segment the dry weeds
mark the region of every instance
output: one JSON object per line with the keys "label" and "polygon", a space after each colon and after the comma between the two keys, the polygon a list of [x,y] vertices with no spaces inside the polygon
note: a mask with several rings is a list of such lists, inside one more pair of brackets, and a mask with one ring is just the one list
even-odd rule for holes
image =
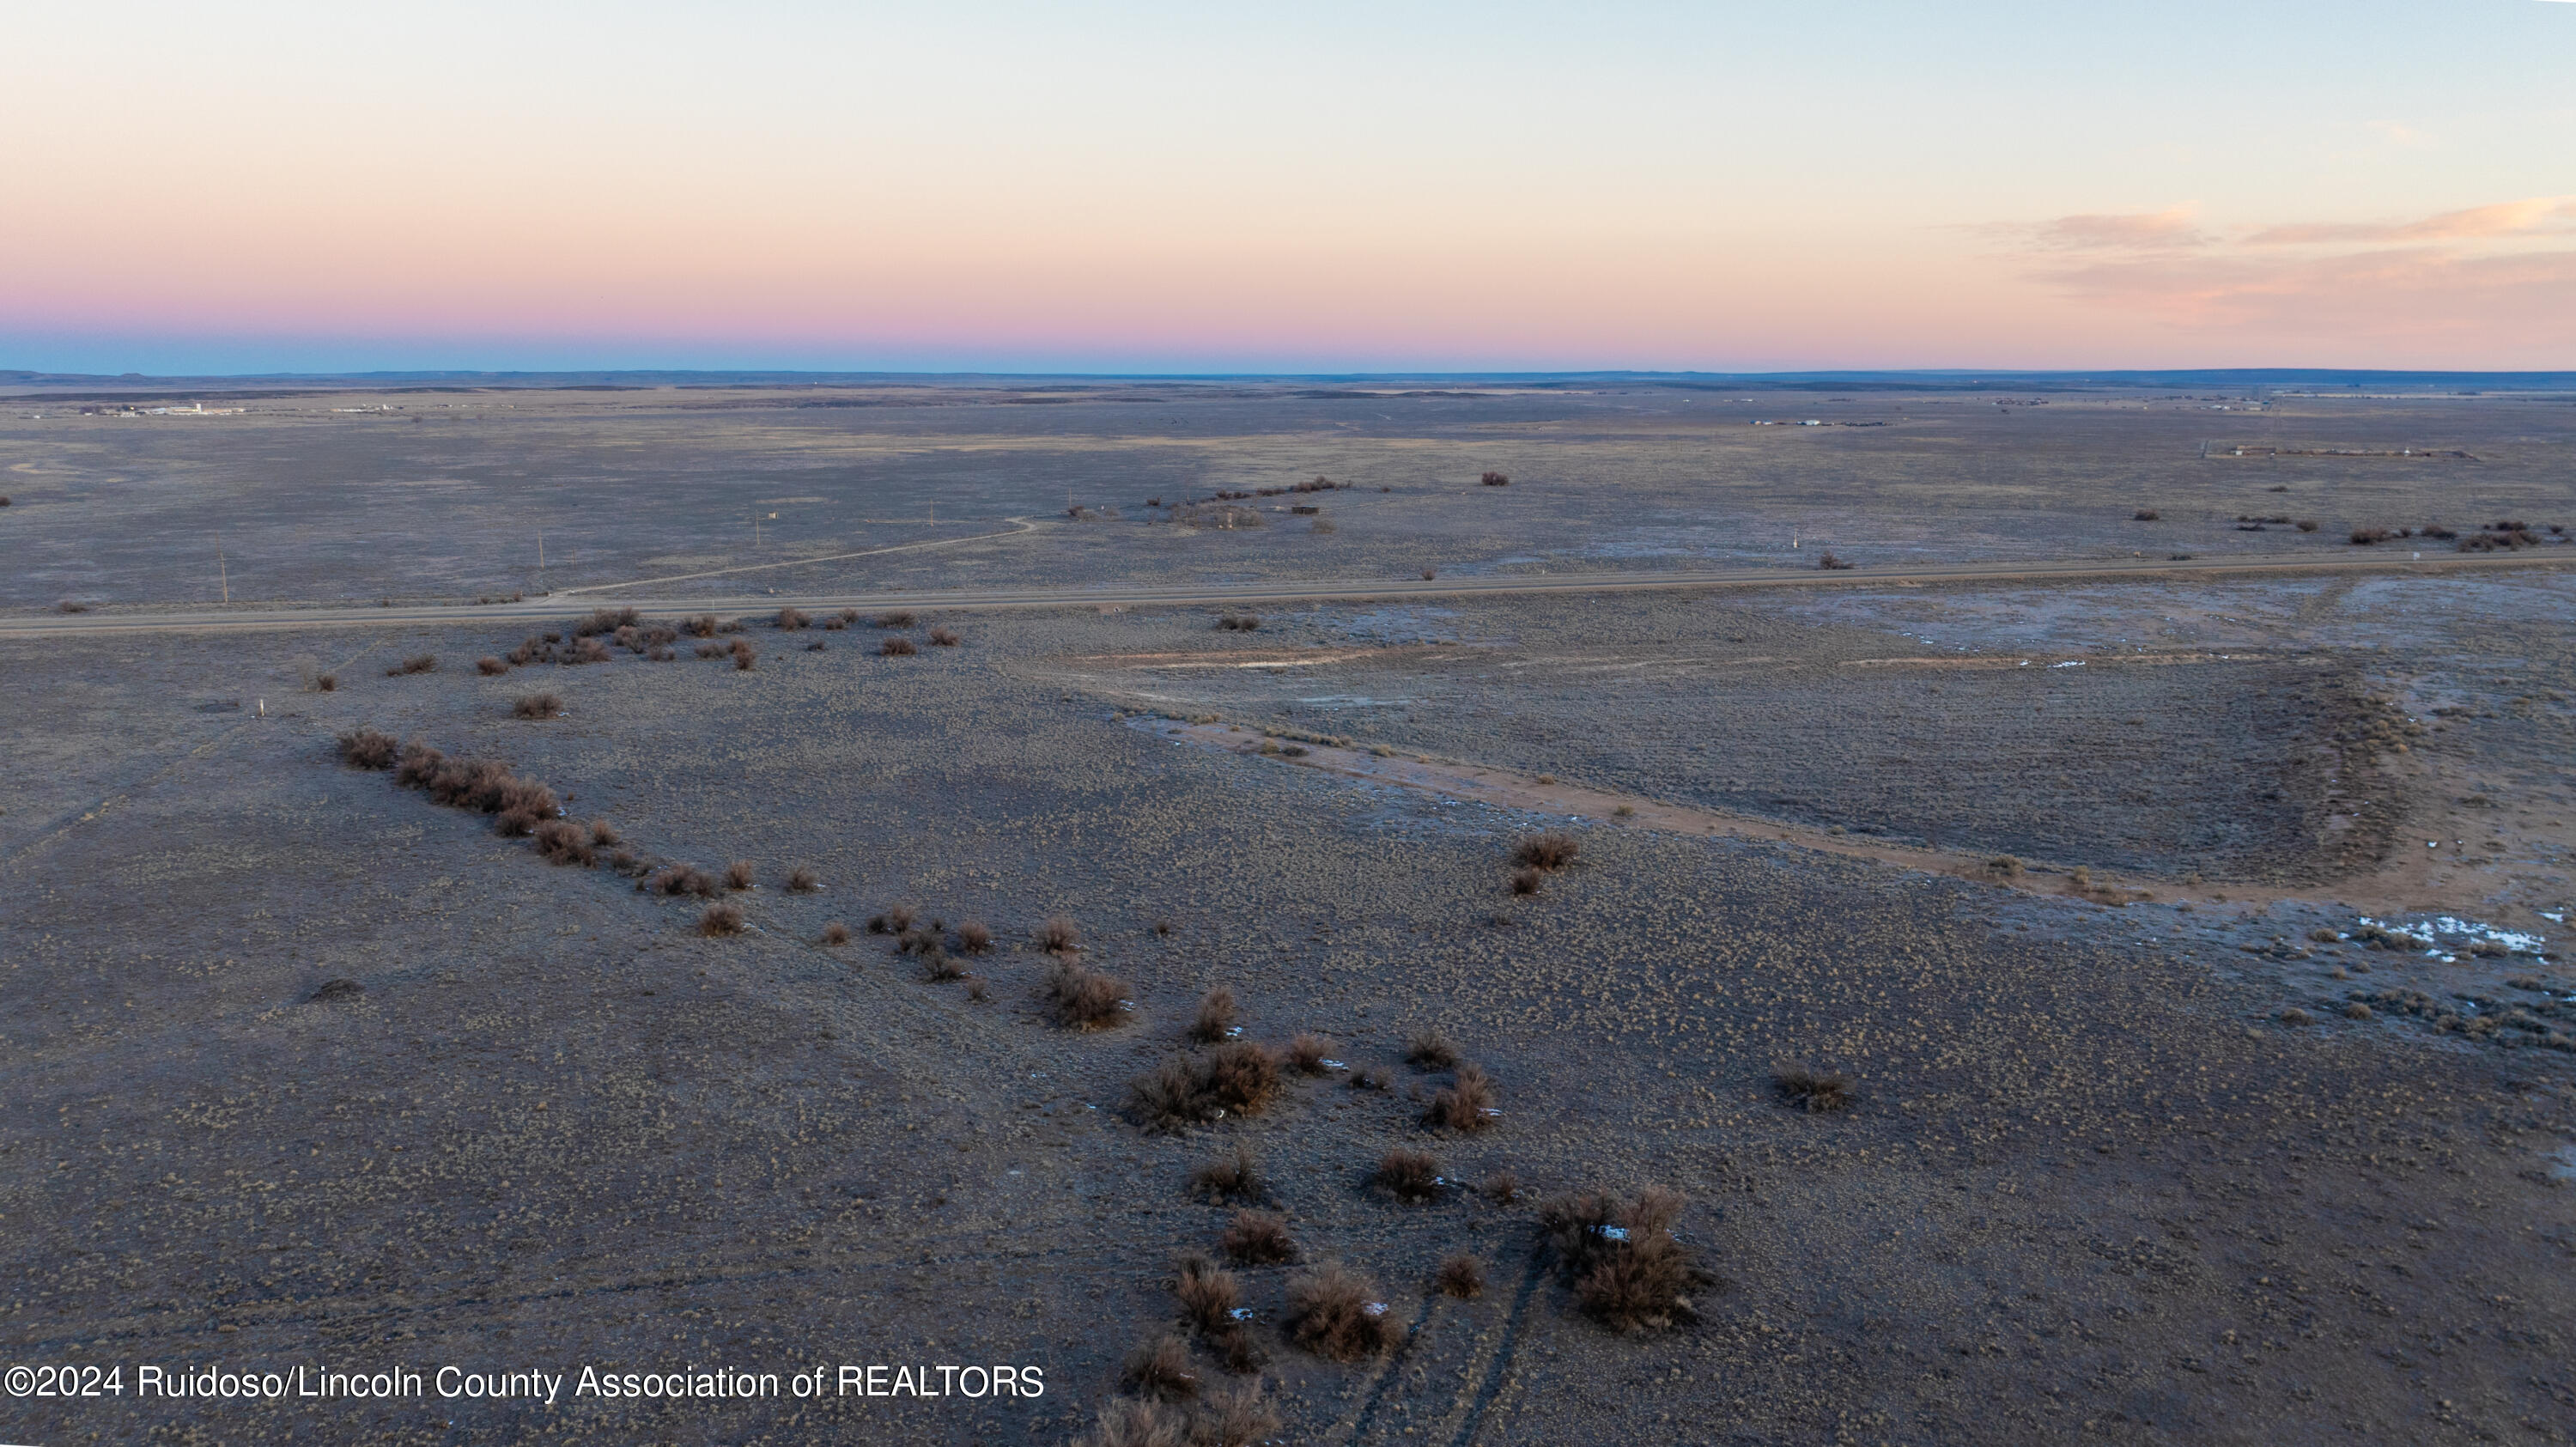
{"label": "dry weeds", "polygon": [[1287,1306],[1282,1325],[1289,1340],[1303,1349],[1339,1363],[1381,1355],[1393,1342],[1394,1332],[1388,1307],[1373,1281],[1339,1262],[1326,1262],[1289,1280],[1286,1292]]}

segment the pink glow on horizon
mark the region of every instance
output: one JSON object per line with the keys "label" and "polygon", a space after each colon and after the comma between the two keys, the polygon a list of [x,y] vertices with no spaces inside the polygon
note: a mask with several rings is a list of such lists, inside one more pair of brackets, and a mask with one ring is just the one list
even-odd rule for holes
{"label": "pink glow on horizon", "polygon": [[[1586,18],[1548,7],[1319,8],[1259,18],[1131,1],[1097,11],[974,0],[952,15],[756,0],[739,7],[500,9],[465,0],[429,28],[399,14],[263,0],[211,28],[190,9],[117,1],[115,17],[31,16],[0,55],[0,120],[20,144],[0,217],[0,366],[43,365],[47,348],[347,341],[595,357],[778,356],[810,365],[901,366],[1040,357],[1107,367],[1439,368],[2242,365],[2576,367],[2576,207],[2562,180],[2576,130],[2552,57],[2576,52],[2576,18],[2549,6],[2478,21],[2490,43],[2475,64],[2421,52],[2422,33],[2394,11],[2339,31],[2349,63],[2294,76],[2178,38],[2206,20],[2311,38],[2310,30],[2207,0],[2174,0],[2173,37],[2126,28],[2108,51],[2088,18],[2030,0],[1970,0],[1957,12],[1875,11],[1869,28],[1767,6],[1677,7],[1621,0]],[[2403,66],[2411,110],[2395,118],[2370,66]],[[2235,154],[2254,135],[2272,159],[2249,171]]]}

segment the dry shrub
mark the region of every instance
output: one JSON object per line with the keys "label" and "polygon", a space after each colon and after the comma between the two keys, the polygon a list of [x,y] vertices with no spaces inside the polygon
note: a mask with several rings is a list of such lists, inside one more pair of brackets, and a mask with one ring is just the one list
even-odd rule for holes
{"label": "dry shrub", "polygon": [[424,654],[411,657],[396,665],[385,670],[387,676],[398,676],[424,673],[434,671],[437,665],[435,655]]}
{"label": "dry shrub", "polygon": [[1436,569],[1427,567],[1422,569],[1420,575],[1423,580],[1427,581],[1436,579],[1437,574]]}
{"label": "dry shrub", "polygon": [[1231,1152],[1203,1163],[1191,1172],[1190,1191],[1193,1198],[1221,1202],[1264,1202],[1270,1198],[1270,1192],[1257,1160],[1248,1147],[1238,1144]]}
{"label": "dry shrub", "polygon": [[2139,508],[2133,512],[2132,519],[2138,521],[2160,521],[2160,512],[2153,508]]}
{"label": "dry shrub", "polygon": [[805,893],[818,891],[821,887],[821,879],[818,872],[809,866],[798,866],[790,870],[785,886],[790,892]]}
{"label": "dry shrub", "polygon": [[394,768],[400,747],[392,736],[373,729],[363,727],[354,731],[340,735],[337,742],[339,753],[345,764],[362,769],[381,770]]}
{"label": "dry shrub", "polygon": [[2013,878],[2021,875],[2025,868],[2024,862],[2014,855],[2002,854],[1990,858],[1986,864],[1987,871],[2000,878]]}
{"label": "dry shrub", "polygon": [[1284,1218],[1272,1212],[1240,1208],[1234,1214],[1219,1241],[1220,1248],[1231,1260],[1250,1266],[1285,1264],[1295,1259],[1296,1249]]}
{"label": "dry shrub", "polygon": [[1667,1328],[1695,1317],[1688,1291],[1710,1279],[1671,1232],[1684,1200],[1675,1192],[1651,1186],[1632,1200],[1623,1202],[1603,1191],[1579,1193],[1549,1202],[1539,1213],[1543,1239],[1583,1310],[1614,1330],[1625,1332]]}
{"label": "dry shrub", "polygon": [[1482,485],[1492,487],[1508,486],[1511,479],[1505,474],[1498,471],[1488,470],[1483,473],[1480,479]]}
{"label": "dry shrub", "polygon": [[647,892],[667,897],[690,895],[711,899],[719,892],[716,881],[695,868],[685,865],[668,865],[654,872],[639,884],[638,888]]}
{"label": "dry shrub", "polygon": [[522,719],[552,719],[560,716],[564,711],[564,702],[560,696],[551,692],[542,692],[518,697],[513,706],[513,716]]}
{"label": "dry shrub", "polygon": [[756,667],[757,659],[756,651],[745,638],[735,638],[729,650],[730,656],[737,671],[751,671]]}
{"label": "dry shrub", "polygon": [[896,904],[870,919],[867,926],[870,933],[877,934],[893,933],[900,934],[910,929],[916,917],[912,908],[906,905]]}
{"label": "dry shrub", "polygon": [[1495,1105],[1498,1096],[1491,1078],[1479,1067],[1469,1064],[1458,1067],[1453,1085],[1441,1089],[1433,1096],[1424,1118],[1426,1123],[1437,1128],[1463,1133],[1479,1132],[1491,1126],[1500,1113]]}
{"label": "dry shrub", "polygon": [[1521,1197],[1523,1191],[1515,1173],[1506,1168],[1489,1175],[1480,1189],[1489,1200],[1498,1205],[1511,1205]]}
{"label": "dry shrub", "polygon": [[861,615],[858,610],[851,608],[844,608],[836,617],[837,623],[844,627],[854,625],[860,621]]}
{"label": "dry shrub", "polygon": [[1129,1116],[1140,1128],[1152,1133],[1175,1134],[1209,1119],[1194,1064],[1185,1057],[1174,1056],[1130,1081],[1125,1109]]}
{"label": "dry shrub", "polygon": [[826,922],[822,930],[821,937],[822,943],[828,946],[839,946],[847,944],[851,937],[851,931],[845,923],[838,921]]}
{"label": "dry shrub", "polygon": [[1079,947],[1079,931],[1074,921],[1067,916],[1057,915],[1046,919],[1037,931],[1036,941],[1040,948],[1051,953],[1063,954]]}
{"label": "dry shrub", "polygon": [[724,646],[713,641],[702,641],[694,646],[694,655],[701,659],[711,659],[724,656],[727,651]]}
{"label": "dry shrub", "polygon": [[1087,1031],[1105,1028],[1120,1023],[1128,1012],[1126,1002],[1131,990],[1125,981],[1071,962],[1058,964],[1047,976],[1044,988],[1051,1015],[1059,1026]]}
{"label": "dry shrub", "polygon": [[1580,851],[1580,840],[1569,833],[1553,830],[1525,837],[1516,844],[1511,859],[1514,865],[1549,870],[1561,870],[1572,863]]}
{"label": "dry shrub", "polygon": [[613,847],[623,842],[622,836],[612,823],[603,819],[593,819],[589,825],[591,839],[594,844],[605,847]]}
{"label": "dry shrub", "polygon": [[640,614],[635,607],[609,608],[604,606],[595,609],[588,617],[572,625],[572,633],[577,639],[616,633],[619,629],[635,626],[640,620]]}
{"label": "dry shrub", "polygon": [[753,889],[756,881],[754,866],[748,860],[735,860],[726,866],[723,878],[725,888],[737,891]]}
{"label": "dry shrub", "polygon": [[564,819],[546,819],[536,823],[533,830],[537,852],[547,862],[560,865],[592,865],[596,859],[596,851],[587,831],[581,826]]}
{"label": "dry shrub", "polygon": [[327,693],[336,691],[337,685],[336,675],[329,673],[323,673],[316,677],[314,686],[317,691]]}
{"label": "dry shrub", "polygon": [[1339,1363],[1377,1356],[1391,1346],[1395,1334],[1386,1303],[1371,1280],[1338,1262],[1328,1262],[1290,1279],[1286,1289],[1287,1306],[1282,1325],[1289,1340],[1303,1349]]}
{"label": "dry shrub", "polygon": [[945,627],[933,627],[926,635],[926,641],[933,646],[948,647],[958,646],[962,641],[961,637],[954,631]]}
{"label": "dry shrub", "polygon": [[1543,871],[1534,867],[1524,867],[1514,871],[1510,877],[1509,884],[1511,892],[1517,896],[1529,896],[1540,892],[1546,876]]}
{"label": "dry shrub", "polygon": [[[1281,1419],[1265,1400],[1261,1382],[1256,1379],[1233,1388],[1215,1390],[1207,1394],[1190,1420],[1188,1440],[1192,1447],[1250,1447],[1275,1440],[1282,1429]],[[1232,1371],[1247,1372],[1258,1366],[1257,1361],[1239,1363],[1229,1351],[1227,1364]],[[1229,1333],[1225,1345],[1250,1347],[1248,1334],[1238,1331]]]}
{"label": "dry shrub", "polygon": [[1840,559],[1833,551],[1828,550],[1818,558],[1817,567],[1822,570],[1850,570],[1858,565]]}
{"label": "dry shrub", "polygon": [[445,766],[446,760],[442,751],[419,740],[414,740],[405,745],[396,765],[395,780],[399,786],[425,789],[437,772]]}
{"label": "dry shrub", "polygon": [[498,676],[509,672],[510,665],[498,656],[485,656],[476,662],[477,673],[483,676]]}
{"label": "dry shrub", "polygon": [[1424,1204],[1436,1198],[1443,1184],[1439,1162],[1428,1153],[1404,1148],[1393,1148],[1383,1154],[1370,1178],[1372,1186],[1404,1204]]}
{"label": "dry shrub", "polygon": [[1325,1073],[1330,1068],[1326,1063],[1335,1047],[1331,1039],[1309,1032],[1301,1032],[1292,1038],[1286,1047],[1284,1062],[1289,1068],[1301,1074],[1318,1075]]}
{"label": "dry shrub", "polygon": [[1854,1084],[1848,1077],[1802,1063],[1785,1063],[1775,1067],[1772,1078],[1775,1088],[1785,1101],[1811,1112],[1829,1113],[1849,1109],[1856,1097]]}
{"label": "dry shrub", "polygon": [[1361,1090],[1383,1091],[1391,1089],[1392,1080],[1386,1072],[1371,1067],[1360,1067],[1351,1072],[1350,1088]]}
{"label": "dry shrub", "polygon": [[916,616],[911,610],[895,610],[878,615],[874,625],[884,629],[907,628],[914,626],[916,622]]}
{"label": "dry shrub", "polygon": [[921,954],[924,979],[934,982],[948,982],[965,978],[967,973],[962,962],[938,947],[935,942]]}
{"label": "dry shrub", "polygon": [[1257,615],[1242,615],[1227,613],[1218,618],[1214,626],[1220,631],[1258,631],[1264,621]]}
{"label": "dry shrub", "polygon": [[1405,1059],[1416,1068],[1427,1070],[1455,1069],[1462,1059],[1459,1049],[1444,1033],[1435,1027],[1416,1032],[1407,1042]]}
{"label": "dry shrub", "polygon": [[1443,1260],[1434,1276],[1434,1287],[1442,1294],[1462,1300],[1480,1297],[1485,1287],[1485,1270],[1480,1260],[1472,1254],[1460,1252],[1450,1255]]}
{"label": "dry shrub", "polygon": [[983,954],[991,948],[994,937],[990,927],[977,920],[970,919],[961,922],[956,931],[960,949],[969,954]]}
{"label": "dry shrub", "polygon": [[698,927],[700,933],[709,936],[728,936],[741,933],[745,923],[744,912],[739,905],[731,901],[718,901],[707,906],[701,914]]}
{"label": "dry shrub", "polygon": [[1189,1417],[1185,1412],[1152,1399],[1112,1398],[1101,1407],[1093,1432],[1077,1441],[1077,1447],[1190,1447],[1188,1439]]}
{"label": "dry shrub", "polygon": [[1172,1056],[1130,1082],[1126,1111],[1141,1128],[1158,1133],[1175,1133],[1191,1125],[1211,1122],[1229,1115],[1254,1115],[1265,1109],[1275,1098],[1280,1080],[1278,1063],[1269,1051],[1253,1042],[1231,1041],[1194,1057]]}
{"label": "dry shrub", "polygon": [[505,808],[495,816],[494,831],[506,837],[524,837],[530,835],[540,823],[545,822],[545,816],[532,808],[514,806]]}
{"label": "dry shrub", "polygon": [[1233,1312],[1242,1304],[1239,1278],[1197,1251],[1186,1252],[1179,1260],[1171,1288],[1185,1321],[1200,1334],[1214,1336],[1234,1328]]}
{"label": "dry shrub", "polygon": [[1210,989],[1202,997],[1187,1035],[1192,1039],[1204,1043],[1213,1043],[1227,1038],[1234,1029],[1238,1014],[1236,1002],[1230,991],[1222,986]]}
{"label": "dry shrub", "polygon": [[918,648],[910,639],[900,636],[890,636],[881,641],[879,652],[884,656],[912,656],[918,654]]}
{"label": "dry shrub", "polygon": [[1197,1395],[1199,1384],[1187,1343],[1177,1335],[1167,1334],[1128,1353],[1122,1372],[1122,1387],[1159,1401],[1181,1401]]}
{"label": "dry shrub", "polygon": [[800,630],[807,627],[811,621],[808,615],[793,607],[782,607],[776,616],[774,624],[777,629],[788,631]]}
{"label": "dry shrub", "polygon": [[1280,1075],[1277,1059],[1267,1048],[1249,1041],[1230,1041],[1212,1048],[1201,1058],[1205,1078],[1204,1093],[1220,1112],[1241,1115],[1257,1114],[1271,1103],[1279,1089]]}
{"label": "dry shrub", "polygon": [[613,655],[608,645],[595,637],[582,637],[575,640],[565,661],[569,665],[603,664],[613,661]]}

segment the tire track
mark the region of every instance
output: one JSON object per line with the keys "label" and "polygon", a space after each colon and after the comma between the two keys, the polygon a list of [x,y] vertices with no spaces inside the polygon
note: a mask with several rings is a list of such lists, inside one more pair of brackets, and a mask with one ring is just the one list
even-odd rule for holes
{"label": "tire track", "polygon": [[1533,1244],[1524,1277],[1504,1326],[1502,1338],[1486,1370],[1485,1377],[1456,1433],[1450,1439],[1451,1447],[1472,1447],[1490,1411],[1499,1398],[1515,1363],[1529,1308],[1545,1275],[1544,1250]]}

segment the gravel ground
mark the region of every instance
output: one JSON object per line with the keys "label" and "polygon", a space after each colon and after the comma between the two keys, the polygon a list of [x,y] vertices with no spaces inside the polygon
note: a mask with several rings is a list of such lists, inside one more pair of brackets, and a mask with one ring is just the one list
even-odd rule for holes
{"label": "gravel ground", "polygon": [[[2576,1135],[2576,1054],[2507,1046],[2400,1013],[2284,1024],[2279,1008],[2345,988],[2327,969],[2397,958],[2349,944],[2248,954],[2338,913],[2334,895],[2236,913],[2038,898],[1760,843],[1601,829],[1537,897],[1504,891],[1511,841],[1551,820],[1342,781],[1121,728],[1098,658],[1353,644],[1551,656],[1568,633],[1624,659],[1769,652],[1784,661],[1744,689],[1682,667],[1614,691],[1561,669],[1480,734],[1495,760],[1543,746],[1662,790],[1668,717],[1702,716],[1731,776],[1923,749],[1967,729],[2005,683],[1844,668],[1911,642],[1882,620],[1618,601],[1320,615],[1296,631],[1220,635],[1196,612],[965,618],[963,647],[880,657],[876,632],[752,633],[757,669],[694,659],[470,674],[515,635],[57,641],[18,653],[1,850],[12,906],[0,920],[0,1179],[11,1361],[556,1370],[997,1362],[1044,1367],[1040,1399],[356,1404],[9,1400],[0,1424],[25,1441],[1070,1441],[1117,1390],[1120,1357],[1171,1319],[1171,1252],[1213,1242],[1225,1213],[1186,1195],[1189,1169],[1239,1142],[1257,1151],[1304,1253],[1365,1269],[1410,1334],[1391,1359],[1336,1367],[1278,1340],[1285,1268],[1243,1272],[1285,1440],[1368,1443],[2565,1441],[2576,1418],[2576,1222],[2557,1162]],[[1678,1230],[1717,1278],[1681,1330],[1621,1338],[1585,1320],[1535,1254],[1534,1208],[1456,1192],[1407,1208],[1365,1189],[1370,1163],[1394,1145],[1428,1148],[1463,1182],[1508,1169],[1533,1193],[1670,1184],[1691,1198]],[[336,762],[331,736],[361,723],[510,762],[661,860],[755,863],[743,936],[696,934],[697,903],[660,902],[608,868],[552,867],[468,814]],[[2160,782],[2129,829],[2189,832],[2256,809],[2232,779],[2304,739],[2291,663],[2118,669],[2074,730],[2140,710],[2149,771],[2211,748],[2204,804]],[[1200,990],[1235,992],[1254,1040],[1320,1030],[1394,1090],[1299,1080],[1266,1112],[1163,1138],[1120,1115],[1126,1081],[1174,1052]],[[2554,821],[2542,744],[2564,715],[2543,698],[2519,716],[2428,718],[2391,797],[2418,812],[2439,769],[2486,773]],[[1044,1018],[1036,924],[1059,912],[1081,922],[1088,961],[1129,981],[1132,1017],[1087,1035]],[[1439,1026],[1499,1080],[1503,1116],[1473,1138],[1427,1132],[1404,1039]],[[816,942],[897,902],[998,932],[970,981],[930,982],[880,936]],[[1849,1072],[1859,1103],[1840,1116],[1788,1109],[1769,1084],[1784,1059]],[[2314,669],[2364,694],[2415,687],[2386,661],[2320,644]],[[1987,777],[1987,828],[2048,812],[2039,768]],[[1432,1266],[1459,1248],[1488,1261],[1494,1286],[1465,1303],[1425,1294]],[[1872,811],[1920,834],[1941,790],[1892,795],[1882,770]],[[1840,729],[1781,743],[1802,680]],[[2565,673],[2537,625],[2478,644]],[[512,720],[510,700],[539,686],[565,695],[565,719]],[[338,670],[338,692],[294,690],[313,663]],[[394,679],[387,663],[426,650],[441,668]]]}

